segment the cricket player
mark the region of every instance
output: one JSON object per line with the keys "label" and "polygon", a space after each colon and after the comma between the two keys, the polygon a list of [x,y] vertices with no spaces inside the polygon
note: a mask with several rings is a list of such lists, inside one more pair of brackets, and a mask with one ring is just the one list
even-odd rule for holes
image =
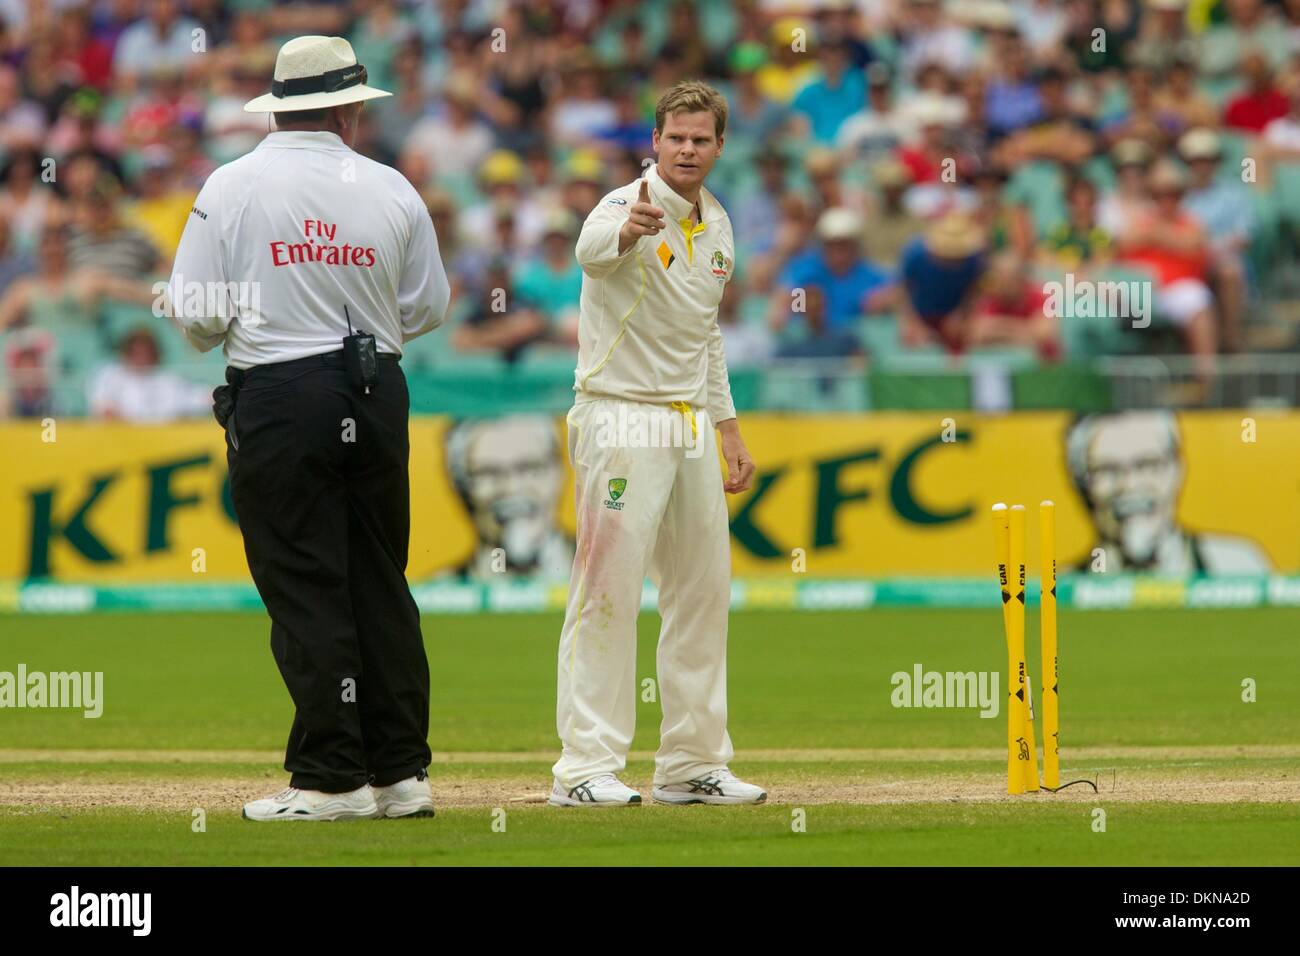
{"label": "cricket player", "polygon": [[[642,795],[619,780],[634,733],[637,696],[636,623],[646,573],[657,583],[662,621],[657,657],[658,690],[664,712],[651,796],[660,803],[753,804],[766,800],[765,790],[737,779],[727,767],[734,753],[727,729],[725,658],[730,588],[729,525],[723,491],[740,494],[751,486],[756,467],[741,437],[731,397],[718,320],[719,301],[735,267],[730,218],[702,184],[722,151],[728,105],[715,90],[699,82],[682,82],[658,100],[652,146],[659,160],[639,179],[605,196],[587,218],[575,250],[583,272],[575,403],[567,418],[570,456],[576,475],[577,543],[558,657],[557,729],[563,745],[549,802],[558,806],[639,805]],[[727,476],[723,478],[712,430],[720,431]],[[675,417],[678,428],[654,427]]]}

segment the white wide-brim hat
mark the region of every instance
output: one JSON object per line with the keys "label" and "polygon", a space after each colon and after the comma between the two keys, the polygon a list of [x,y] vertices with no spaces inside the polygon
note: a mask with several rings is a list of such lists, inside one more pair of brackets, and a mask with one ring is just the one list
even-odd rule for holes
{"label": "white wide-brim hat", "polygon": [[271,92],[245,103],[244,110],[248,112],[282,112],[319,109],[388,96],[393,94],[365,85],[367,71],[357,60],[350,43],[342,37],[304,36],[290,40],[280,48],[276,61]]}

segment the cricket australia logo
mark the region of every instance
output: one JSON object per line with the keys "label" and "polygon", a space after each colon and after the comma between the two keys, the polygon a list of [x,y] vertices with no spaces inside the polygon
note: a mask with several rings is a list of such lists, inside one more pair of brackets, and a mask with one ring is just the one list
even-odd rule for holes
{"label": "cricket australia logo", "polygon": [[713,276],[725,281],[731,270],[732,260],[725,256],[721,250],[715,250],[712,255],[710,260],[711,272]]}
{"label": "cricket australia logo", "polygon": [[622,496],[627,486],[627,478],[611,478],[608,482],[608,486],[609,498],[604,503],[607,508],[613,510],[622,510],[625,504],[619,500]]}

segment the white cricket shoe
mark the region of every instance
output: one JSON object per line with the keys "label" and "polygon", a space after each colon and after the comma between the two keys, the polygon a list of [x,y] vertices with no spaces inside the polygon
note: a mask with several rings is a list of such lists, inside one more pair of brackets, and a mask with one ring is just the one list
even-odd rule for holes
{"label": "white cricket shoe", "polygon": [[389,818],[410,817],[433,817],[435,812],[427,772],[421,769],[416,775],[386,786],[372,786],[378,811],[376,816]]}
{"label": "white cricket shoe", "polygon": [[243,809],[243,818],[254,821],[326,821],[374,818],[378,810],[371,788],[367,785],[349,792],[331,793],[289,787],[274,796],[246,803]]}
{"label": "white cricket shoe", "polygon": [[715,804],[719,805],[758,804],[765,802],[767,794],[762,788],[742,781],[726,768],[720,768],[684,782],[654,788],[651,795],[656,802],[671,804]]}
{"label": "white cricket shoe", "polygon": [[563,788],[557,780],[547,802],[553,806],[569,806],[592,807],[638,805],[642,803],[641,793],[623,784],[613,773],[605,773],[589,779],[570,789]]}

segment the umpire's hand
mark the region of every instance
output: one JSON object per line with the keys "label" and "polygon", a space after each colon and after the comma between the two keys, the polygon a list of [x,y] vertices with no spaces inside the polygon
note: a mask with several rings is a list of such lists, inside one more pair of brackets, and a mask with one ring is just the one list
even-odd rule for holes
{"label": "umpire's hand", "polygon": [[637,202],[631,206],[628,219],[620,229],[618,249],[620,256],[643,236],[658,234],[664,227],[664,210],[651,204],[648,191],[648,181],[642,178]]}

